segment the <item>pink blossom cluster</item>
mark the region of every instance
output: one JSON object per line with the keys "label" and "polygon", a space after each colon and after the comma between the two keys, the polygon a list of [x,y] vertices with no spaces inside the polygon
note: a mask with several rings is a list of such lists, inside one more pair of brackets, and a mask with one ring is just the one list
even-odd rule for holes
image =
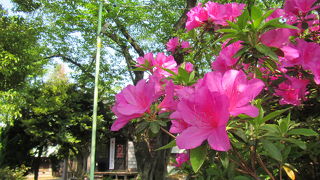
{"label": "pink blossom cluster", "polygon": [[178,37],[173,37],[175,38],[172,38],[168,41],[166,45],[167,47],[167,51],[169,51],[173,53],[175,53],[177,49],[181,48],[184,49],[190,49],[191,47],[189,42],[187,41],[181,41],[181,43]]}
{"label": "pink blossom cluster", "polygon": [[316,0],[286,0],[284,5],[284,9],[277,9],[266,19],[269,20],[276,18],[281,18],[285,20],[287,24],[297,26],[300,30],[292,29],[279,29],[271,30],[262,35],[261,39],[263,43],[269,46],[278,47],[284,45],[289,42],[288,37],[291,36],[298,36],[302,34],[308,29],[309,34],[315,34],[310,38],[314,40],[319,39],[319,33],[320,27],[319,20],[319,16],[309,13],[315,9],[320,8],[320,5],[315,5]]}
{"label": "pink blossom cluster", "polygon": [[[233,57],[243,46],[243,42],[239,41],[230,44],[226,42],[222,45],[222,49],[211,65],[213,71],[207,73],[190,86],[183,86],[176,83],[171,76],[175,76],[171,72],[179,74],[179,68],[183,68],[189,73],[193,71],[193,64],[189,63],[177,64],[173,56],[168,56],[163,53],[154,54],[149,53],[137,59],[137,67],[143,68],[153,74],[146,80],[140,80],[135,86],[129,85],[116,95],[116,102],[112,109],[117,118],[111,127],[111,131],[117,131],[123,127],[131,120],[139,118],[149,121],[157,121],[157,116],[165,112],[169,112],[171,123],[170,132],[176,135],[176,144],[181,149],[193,149],[207,142],[212,149],[219,151],[228,151],[231,147],[226,127],[231,117],[243,114],[253,117],[259,116],[259,109],[253,105],[254,99],[264,90],[275,89],[270,93],[281,98],[279,104],[301,105],[308,93],[308,86],[313,82],[318,85],[320,84],[320,45],[314,42],[308,42],[300,36],[303,30],[297,31],[283,28],[268,31],[260,36],[260,42],[265,45],[279,50],[278,56],[279,61],[275,63],[275,73],[263,66],[265,58],[260,56],[255,67],[263,75],[258,79],[255,73],[250,71],[250,64],[239,64],[239,58]],[[188,13],[187,30],[211,23],[221,26],[227,25],[227,21],[234,21],[241,13],[245,5],[234,3],[224,5],[208,1],[203,8],[201,3]],[[287,22],[293,24],[294,17],[296,17],[297,26],[304,21],[306,17],[311,17],[309,12],[315,8],[315,0],[304,0],[302,4],[299,0],[286,0],[284,9],[277,9],[267,20],[279,17],[287,17]],[[174,53],[178,47],[189,48],[181,43],[178,38],[172,38],[167,45],[167,50]],[[177,166],[188,160],[187,154],[177,155]],[[279,78],[284,78],[282,82],[271,88],[264,86],[271,86]]]}
{"label": "pink blossom cluster", "polygon": [[152,53],[148,53],[142,57],[138,57],[137,60],[137,67],[143,67],[149,70],[153,73],[158,73],[165,76],[169,76],[170,75],[167,71],[163,70],[163,68],[168,69],[172,71],[176,71],[177,69],[177,64],[173,56],[167,56],[163,53],[158,53],[155,58],[154,55]]}
{"label": "pink blossom cluster", "polygon": [[[278,48],[282,51],[283,55],[279,56],[280,61],[279,68],[283,73],[290,72],[286,69],[294,68],[308,72],[314,76],[314,80],[316,84],[320,84],[320,62],[320,48],[319,44],[313,42],[309,42],[299,38],[305,31],[304,23],[311,35],[312,31],[316,31],[319,36],[319,21],[318,16],[309,13],[313,10],[320,7],[315,5],[316,0],[287,0],[285,2],[284,9],[278,9],[267,19],[269,20],[281,17],[285,19],[288,24],[297,26],[300,30],[282,28],[268,31],[261,35],[260,39],[262,43],[268,46]],[[300,105],[302,100],[306,100],[305,94],[308,94],[306,87],[310,81],[301,76],[297,77],[291,77],[286,75],[287,80],[279,85],[274,94],[281,97],[280,104],[285,104]],[[295,43],[290,42],[290,36],[296,36]],[[315,36],[310,38],[314,40]]]}
{"label": "pink blossom cluster", "polygon": [[[294,36],[298,37],[305,31],[302,27],[302,23],[307,23],[310,31],[317,30],[319,29],[319,20],[316,15],[310,13],[310,11],[316,8],[315,0],[306,0],[302,1],[294,0],[287,0],[285,3],[284,9],[276,9],[267,19],[267,21],[276,18],[284,18],[288,24],[295,25],[301,30],[281,28],[270,30],[260,36],[260,41],[265,45],[271,47],[278,48],[281,53],[279,56],[280,62],[276,64],[278,65],[277,71],[283,73],[289,73],[293,70],[287,70],[294,68],[306,71],[313,75],[315,83],[320,84],[320,49],[319,44],[312,42],[308,42],[300,38],[296,38],[294,43],[290,41],[290,37]],[[301,86],[306,87],[310,81],[306,80],[303,76],[293,77],[286,75],[287,80],[279,85],[276,89],[274,95],[281,97],[280,104],[285,104],[300,105],[302,101],[306,100],[305,95],[308,93],[306,88],[300,88]],[[238,64],[238,58],[234,58],[234,56],[242,47],[241,42],[239,41],[226,46],[227,42],[222,45],[222,49],[219,54],[212,63],[212,68],[214,71],[225,72],[231,69],[247,69],[249,65],[247,64]],[[266,71],[261,67],[265,73],[264,77],[270,80],[276,80],[279,78],[279,74],[274,76],[270,71]],[[288,86],[288,84],[301,84],[301,82],[305,82],[300,86]],[[263,64],[263,60],[261,60],[257,63]],[[284,93],[285,89],[288,92]],[[250,76],[253,73],[249,73]]]}
{"label": "pink blossom cluster", "polygon": [[193,70],[193,64],[189,62],[184,63],[178,66],[172,55],[167,56],[163,53],[158,53],[155,58],[152,53],[148,53],[142,57],[138,57],[137,60],[137,67],[141,67],[147,69],[145,70],[149,70],[152,74],[159,74],[159,76],[162,76],[167,77],[173,75],[168,72],[169,71],[163,70],[165,69],[169,70],[173,72],[177,73],[179,67],[181,67],[187,71],[188,72],[192,72]]}
{"label": "pink blossom cluster", "polygon": [[244,9],[245,5],[245,4],[234,3],[222,4],[217,3],[208,1],[203,8],[201,3],[200,3],[195,7],[190,10],[187,14],[188,18],[186,24],[186,29],[189,31],[195,28],[200,27],[204,25],[209,25],[226,26],[228,25],[227,21],[235,21],[236,18],[242,14],[242,10]]}
{"label": "pink blossom cluster", "polygon": [[212,72],[208,73],[194,85],[190,87],[176,86],[170,81],[164,81],[165,89],[160,96],[164,96],[163,100],[157,106],[158,112],[152,112],[151,107],[152,103],[158,100],[157,90],[156,85],[164,82],[153,82],[155,74],[151,76],[149,81],[142,80],[135,86],[129,85],[116,96],[116,103],[112,110],[116,114],[118,118],[112,126],[111,130],[116,131],[120,129],[132,119],[142,117],[145,113],[154,114],[161,113],[165,111],[172,112],[170,119],[172,119],[172,126],[169,132],[176,133],[180,133],[177,137],[177,144],[180,149],[191,149],[201,145],[206,139],[213,150],[226,151],[230,149],[230,142],[226,130],[226,126],[230,116],[236,116],[240,114],[246,114],[253,117],[258,116],[258,109],[249,103],[262,91],[264,84],[260,79],[254,79],[248,80],[244,72],[235,70],[229,70],[224,73],[216,72]]}
{"label": "pink blossom cluster", "polygon": [[233,56],[242,48],[241,41],[236,41],[238,42],[233,43],[228,46],[226,46],[227,42],[222,45],[222,49],[220,52],[218,57],[212,62],[211,67],[214,71],[224,72],[231,69],[233,69],[236,67],[233,67],[237,62],[239,58],[234,58]]}
{"label": "pink blossom cluster", "polygon": [[179,134],[176,139],[178,147],[184,149],[192,149],[201,145],[206,139],[213,150],[226,151],[230,149],[230,144],[226,130],[226,126],[230,116],[236,116],[240,114],[246,114],[250,116],[255,117],[259,114],[258,109],[250,103],[261,91],[265,85],[260,79],[254,79],[248,80],[244,72],[235,70],[229,70],[224,73],[216,72],[209,72],[192,87],[186,87],[177,90],[177,96],[179,100],[176,111],[171,114],[172,124],[170,132]]}
{"label": "pink blossom cluster", "polygon": [[176,164],[173,165],[176,167],[181,167],[183,163],[187,162],[190,158],[189,153],[180,153],[176,154]]}

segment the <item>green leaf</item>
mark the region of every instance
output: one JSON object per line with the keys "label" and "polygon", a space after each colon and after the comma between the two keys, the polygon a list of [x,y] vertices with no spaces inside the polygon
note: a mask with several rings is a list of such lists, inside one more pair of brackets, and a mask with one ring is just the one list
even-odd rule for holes
{"label": "green leaf", "polygon": [[266,132],[268,133],[263,136],[267,136],[280,137],[281,137],[281,134],[280,134],[278,126],[274,124],[267,124],[263,125],[259,128],[262,130],[268,131]]}
{"label": "green leaf", "polygon": [[311,129],[301,128],[297,129],[293,129],[288,132],[288,135],[296,135],[311,136],[316,136],[319,134],[317,133]]}
{"label": "green leaf", "polygon": [[219,29],[217,30],[216,31],[216,32],[223,33],[235,33],[235,34],[239,32],[235,29]]}
{"label": "green leaf", "polygon": [[275,118],[285,112],[291,108],[285,108],[287,109],[283,109],[275,111],[274,111],[268,114],[267,116],[263,117],[262,122],[263,123],[267,121]]}
{"label": "green leaf", "polygon": [[248,49],[248,48],[249,47],[245,46],[243,47],[239,50],[237,52],[233,57],[233,58],[237,58],[243,55]]}
{"label": "green leaf", "polygon": [[205,145],[203,145],[198,147],[194,149],[191,149],[190,152],[190,160],[192,168],[195,173],[197,173],[200,168],[201,168],[202,164],[203,164],[206,157],[207,151],[207,146]]}
{"label": "green leaf", "polygon": [[267,29],[271,27],[276,28],[282,28],[297,29],[298,31],[298,28],[294,26],[289,25],[284,23],[279,22],[280,18],[274,18],[276,19],[272,19],[264,24],[261,28],[260,30],[261,32],[265,32]]}
{"label": "green leaf", "polygon": [[265,55],[270,57],[270,58],[274,60],[278,60],[278,57],[274,51],[270,48],[269,47],[262,44],[259,44],[254,47],[261,53]]}
{"label": "green leaf", "polygon": [[166,119],[170,117],[168,116],[172,113],[168,112],[163,112],[162,114],[161,112],[158,116],[158,118],[162,119]]}
{"label": "green leaf", "polygon": [[174,147],[176,146],[176,140],[174,140],[165,145],[155,150],[156,151],[162,150]]}
{"label": "green leaf", "polygon": [[227,35],[222,35],[224,36],[220,38],[213,42],[213,44],[217,44],[216,43],[224,41],[228,39],[233,39],[237,38],[237,35],[233,34],[225,34]]}
{"label": "green leaf", "polygon": [[279,128],[282,134],[282,135],[286,134],[289,128],[291,114],[289,113],[287,117],[279,120]]}
{"label": "green leaf", "polygon": [[262,73],[260,69],[261,68],[256,67],[255,69],[255,73],[258,79],[260,79],[264,80],[262,77],[263,74]]}
{"label": "green leaf", "polygon": [[276,9],[271,9],[269,10],[261,17],[262,21],[268,18],[275,10]]}
{"label": "green leaf", "polygon": [[259,8],[255,6],[252,6],[251,9],[251,19],[253,22],[253,24],[255,28],[259,26],[261,22],[262,12],[263,11]]}
{"label": "green leaf", "polygon": [[240,30],[238,25],[232,22],[227,20],[227,23],[230,24],[228,25],[234,29],[239,30]]}
{"label": "green leaf", "polygon": [[256,105],[259,110],[259,114],[258,117],[257,117],[253,119],[255,123],[259,125],[263,124],[262,120],[264,115],[264,111],[261,104],[262,103],[262,99],[257,99],[255,102]]}
{"label": "green leaf", "polygon": [[238,129],[232,133],[234,133],[234,135],[235,135],[241,139],[242,141],[246,143],[247,141],[248,143],[248,140],[246,136],[244,131],[242,129]]}
{"label": "green leaf", "polygon": [[229,40],[225,47],[229,46],[229,45],[238,41],[238,39],[232,39],[230,40]]}
{"label": "green leaf", "polygon": [[169,73],[173,75],[175,75],[177,74],[169,69],[163,68],[161,66],[161,70],[162,69]]}
{"label": "green leaf", "polygon": [[264,61],[264,65],[268,68],[273,72],[277,69],[277,64],[271,59],[267,59]]}
{"label": "green leaf", "polygon": [[263,140],[261,141],[263,146],[263,147],[267,152],[268,155],[274,159],[278,161],[282,162],[282,156],[280,151],[274,144],[267,140]]}
{"label": "green leaf", "polygon": [[168,124],[164,121],[158,120],[159,121],[154,121],[156,122],[161,126],[166,126]]}
{"label": "green leaf", "polygon": [[160,125],[156,122],[151,122],[150,125],[150,129],[153,134],[157,134],[158,133],[160,129]]}
{"label": "green leaf", "polygon": [[249,14],[248,10],[244,10],[244,11],[238,18],[237,25],[238,25],[240,29],[244,29],[248,23],[249,18]]}
{"label": "green leaf", "polygon": [[136,126],[135,131],[136,129],[136,133],[140,133],[141,132],[147,128],[148,128],[149,124],[149,122],[144,121],[140,123]]}
{"label": "green leaf", "polygon": [[255,28],[259,27],[260,26],[262,21],[263,21],[271,15],[275,10],[276,9],[272,9],[268,11],[262,16],[258,19],[254,21],[254,24]]}
{"label": "green leaf", "polygon": [[192,71],[190,74],[189,78],[189,82],[192,82],[194,79],[195,75],[195,71]]}
{"label": "green leaf", "polygon": [[286,141],[292,143],[296,145],[302,149],[304,150],[308,147],[306,147],[306,143],[300,140],[295,139],[291,138],[285,138],[287,139],[283,139]]}
{"label": "green leaf", "polygon": [[132,71],[146,71],[146,69],[142,67],[139,67],[132,69]]}
{"label": "green leaf", "polygon": [[184,69],[180,67],[178,70],[178,76],[181,77],[181,80],[186,83],[189,82],[189,73]]}

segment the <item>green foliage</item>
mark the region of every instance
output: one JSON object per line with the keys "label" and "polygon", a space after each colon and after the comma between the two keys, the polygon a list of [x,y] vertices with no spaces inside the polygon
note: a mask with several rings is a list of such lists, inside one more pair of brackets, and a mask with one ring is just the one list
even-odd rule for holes
{"label": "green foliage", "polygon": [[8,91],[0,91],[0,107],[1,111],[0,118],[0,122],[4,124],[5,125],[12,125],[15,119],[21,117],[20,107],[24,104],[24,100],[21,96],[17,91],[10,90]]}
{"label": "green foliage", "polygon": [[172,141],[166,145],[161,147],[156,150],[156,151],[161,150],[162,150],[174,147],[175,145],[176,147],[176,140],[174,140]]}
{"label": "green foliage", "polygon": [[2,15],[0,18],[0,77],[1,80],[0,85],[0,90],[8,90],[14,88],[22,87],[28,77],[32,77],[38,74],[43,73],[42,67],[46,61],[42,59],[40,55],[44,48],[38,43],[38,37],[40,33],[38,29],[34,24],[29,22],[23,18],[18,16],[8,16],[4,10],[0,9]]}
{"label": "green foliage", "polygon": [[192,167],[193,171],[196,173],[198,172],[205,160],[207,155],[207,149],[208,149],[207,145],[204,145],[200,146],[196,148],[190,150],[190,160]]}
{"label": "green foliage", "polygon": [[243,41],[243,47],[236,53],[234,57],[240,57],[238,63],[242,61],[255,67],[259,58],[264,60],[263,66],[269,69],[273,72],[277,67],[278,57],[274,49],[264,45],[259,40],[261,35],[267,31],[278,28],[282,28],[297,29],[297,27],[293,26],[280,22],[280,18],[276,18],[268,21],[266,20],[275,10],[269,10],[265,13],[259,8],[255,6],[251,6],[250,13],[248,9],[244,10],[241,16],[238,17],[237,22],[228,22],[230,28],[216,30],[224,35],[222,37],[215,41],[216,43],[222,41],[229,39],[231,39],[228,44],[238,41]]}
{"label": "green foliage", "polygon": [[24,173],[26,173],[28,169],[28,168],[23,165],[21,167],[14,169],[10,169],[9,167],[1,168],[0,171],[0,175],[1,179],[6,180],[25,180],[26,178],[24,177]]}

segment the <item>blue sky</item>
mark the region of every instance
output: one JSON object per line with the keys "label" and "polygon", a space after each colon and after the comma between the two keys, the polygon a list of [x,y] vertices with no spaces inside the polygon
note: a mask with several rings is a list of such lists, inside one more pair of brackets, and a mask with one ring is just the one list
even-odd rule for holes
{"label": "blue sky", "polygon": [[13,5],[10,0],[0,0],[0,4],[6,9],[10,9],[13,8]]}

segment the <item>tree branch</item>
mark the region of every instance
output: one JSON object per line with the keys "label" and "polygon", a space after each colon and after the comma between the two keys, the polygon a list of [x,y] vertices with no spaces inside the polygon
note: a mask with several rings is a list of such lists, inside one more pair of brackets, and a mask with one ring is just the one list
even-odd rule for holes
{"label": "tree branch", "polygon": [[136,70],[135,72],[134,70],[135,77],[134,78],[132,72],[131,68],[132,69],[131,65],[130,65],[133,60],[131,56],[129,51],[129,47],[126,44],[125,40],[119,37],[117,34],[106,31],[104,31],[103,34],[104,34],[110,38],[112,40],[120,47],[121,51],[121,52],[124,56],[126,61],[127,67],[132,81],[135,85],[139,80],[140,76],[144,77],[143,76],[143,71],[141,76]]}
{"label": "tree branch", "polygon": [[91,73],[87,71],[87,69],[82,66],[82,65],[71,58],[61,54],[54,54],[56,55],[52,55],[44,58],[45,59],[57,58],[61,58],[63,61],[68,62],[80,68],[81,70],[82,71],[87,74],[90,78],[94,78],[94,77]]}
{"label": "tree branch", "polygon": [[183,13],[182,14],[179,19],[175,24],[174,27],[175,31],[177,31],[185,28],[186,23],[187,19],[187,15],[186,15],[188,11],[192,8],[196,6],[197,0],[186,0],[186,6]]}
{"label": "tree branch", "polygon": [[258,162],[262,167],[265,171],[270,177],[272,180],[275,180],[274,176],[272,174],[267,168],[263,162],[259,154],[257,154],[257,158]]}
{"label": "tree branch", "polygon": [[[124,56],[125,56],[126,61],[129,71],[131,78],[134,84],[137,84],[138,81],[142,79],[143,79],[144,72],[142,71],[134,71],[135,77],[133,78],[131,70],[131,64],[133,61],[133,60],[129,52],[129,48],[126,43],[124,39],[120,38],[119,36],[114,33],[107,33],[107,31],[106,31],[103,33],[111,35],[107,37],[109,37],[117,43],[120,47]],[[130,44],[137,53],[140,56],[144,56],[144,52],[135,39],[131,37],[131,36],[125,27],[121,22],[121,21],[115,18],[113,18],[113,20],[116,24],[117,28],[119,29],[122,34]],[[109,6],[107,6],[106,9],[107,12],[110,12]],[[107,22],[104,26],[105,27],[109,26],[108,25]]]}
{"label": "tree branch", "polygon": [[[113,18],[112,19],[116,24],[116,25],[122,34],[131,45],[135,51],[136,51],[139,56],[144,56],[144,52],[143,50],[132,36],[131,36],[126,28],[119,19]],[[110,12],[109,6],[106,7],[107,12]]]}

